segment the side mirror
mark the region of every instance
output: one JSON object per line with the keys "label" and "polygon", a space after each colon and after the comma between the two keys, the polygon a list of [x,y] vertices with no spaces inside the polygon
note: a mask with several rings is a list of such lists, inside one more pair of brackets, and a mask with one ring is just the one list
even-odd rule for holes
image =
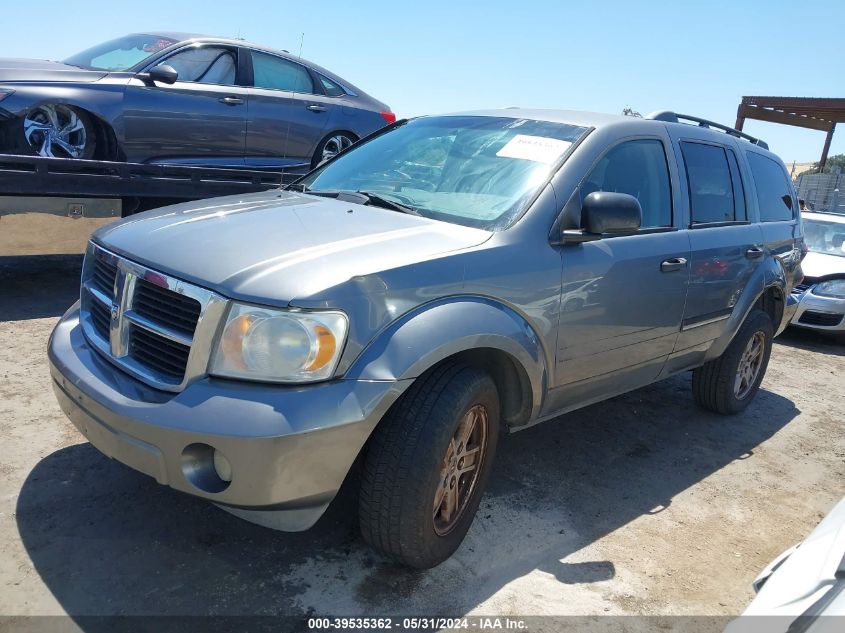
{"label": "side mirror", "polygon": [[589,194],[585,197],[581,206],[581,230],[563,230],[562,243],[577,243],[597,240],[608,235],[632,233],[640,228],[642,221],[642,211],[639,201],[629,194],[597,191]]}
{"label": "side mirror", "polygon": [[166,64],[162,64],[154,67],[146,73],[147,78],[152,81],[167,84],[174,84],[178,78],[178,72],[173,67]]}

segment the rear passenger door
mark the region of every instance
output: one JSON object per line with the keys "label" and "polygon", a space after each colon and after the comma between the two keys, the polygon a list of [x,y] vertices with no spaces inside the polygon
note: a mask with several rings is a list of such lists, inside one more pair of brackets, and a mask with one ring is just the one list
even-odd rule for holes
{"label": "rear passenger door", "polygon": [[314,76],[308,68],[301,64],[277,55],[253,50],[251,54],[252,87],[249,91],[246,146],[246,165],[275,168],[309,166],[316,148],[334,114],[334,100],[326,96],[322,84],[316,82]]}
{"label": "rear passenger door", "polygon": [[694,356],[703,354],[708,344],[724,332],[735,305],[764,256],[763,236],[759,226],[750,215],[746,181],[742,177],[736,146],[729,138],[724,144],[712,142],[712,133],[699,139],[692,130],[675,139],[675,149],[687,186],[686,203],[689,209],[689,233],[691,249],[690,284],[675,356],[682,363],[695,360]]}
{"label": "rear passenger door", "polygon": [[786,287],[790,289],[795,285],[801,257],[800,249],[801,229],[799,223],[798,203],[793,187],[783,164],[766,154],[750,149],[744,153],[751,172],[765,251],[780,259],[786,278]]}

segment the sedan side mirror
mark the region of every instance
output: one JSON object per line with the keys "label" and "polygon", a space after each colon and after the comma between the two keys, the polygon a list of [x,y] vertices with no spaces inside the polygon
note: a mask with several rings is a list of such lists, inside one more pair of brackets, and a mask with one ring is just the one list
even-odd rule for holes
{"label": "sedan side mirror", "polygon": [[178,72],[171,65],[163,64],[154,67],[146,73],[147,77],[152,81],[167,84],[174,84],[178,78]]}
{"label": "sedan side mirror", "polygon": [[564,230],[562,237],[563,243],[577,243],[596,240],[606,236],[625,234],[635,232],[640,228],[642,221],[642,211],[639,201],[632,195],[622,193],[597,191],[587,195],[584,199],[581,208],[581,230]]}

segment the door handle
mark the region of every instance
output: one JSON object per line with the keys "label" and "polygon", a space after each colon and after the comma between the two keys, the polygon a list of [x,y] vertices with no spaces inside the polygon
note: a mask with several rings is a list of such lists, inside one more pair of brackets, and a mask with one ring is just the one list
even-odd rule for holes
{"label": "door handle", "polygon": [[227,96],[219,99],[220,102],[229,105],[241,105],[245,102],[242,98],[231,96]]}
{"label": "door handle", "polygon": [[681,270],[687,266],[687,259],[682,257],[676,257],[667,259],[661,262],[660,268],[661,272],[671,272]]}
{"label": "door handle", "polygon": [[327,108],[324,106],[320,104],[310,104],[306,106],[306,109],[312,112],[325,112]]}
{"label": "door handle", "polygon": [[758,259],[763,256],[764,252],[761,248],[754,246],[746,249],[746,257],[749,259]]}

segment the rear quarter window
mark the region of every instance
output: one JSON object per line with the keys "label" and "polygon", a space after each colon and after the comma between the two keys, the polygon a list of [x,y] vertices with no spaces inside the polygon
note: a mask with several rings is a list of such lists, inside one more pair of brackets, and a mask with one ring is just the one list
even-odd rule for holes
{"label": "rear quarter window", "polygon": [[792,188],[783,168],[778,162],[767,157],[753,152],[746,152],[750,164],[762,222],[788,221],[794,219]]}

